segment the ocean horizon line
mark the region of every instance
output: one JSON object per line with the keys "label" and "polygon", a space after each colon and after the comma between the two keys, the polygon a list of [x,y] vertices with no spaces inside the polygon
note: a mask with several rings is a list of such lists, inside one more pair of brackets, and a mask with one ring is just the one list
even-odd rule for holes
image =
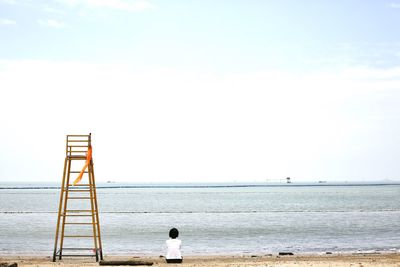
{"label": "ocean horizon line", "polygon": [[[129,183],[103,182],[97,183],[96,187],[99,189],[123,189],[127,188],[140,189],[175,188],[179,189],[192,188],[246,188],[269,187],[316,187],[339,186],[391,186],[400,185],[400,181],[394,181],[379,181],[363,182],[359,181],[349,182],[330,182],[326,181],[308,182],[293,182],[289,183],[283,182],[235,182],[205,183],[181,183],[177,182],[165,183]],[[55,182],[0,182],[0,190],[9,189],[61,189],[59,183]]]}

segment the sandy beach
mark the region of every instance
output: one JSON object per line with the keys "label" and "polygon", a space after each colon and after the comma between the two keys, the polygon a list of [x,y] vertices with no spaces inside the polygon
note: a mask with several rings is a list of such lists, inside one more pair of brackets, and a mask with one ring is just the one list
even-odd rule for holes
{"label": "sandy beach", "polygon": [[[344,255],[340,254],[328,255],[307,255],[279,256],[275,255],[269,256],[201,256],[185,257],[184,263],[180,265],[176,264],[166,264],[163,258],[157,257],[138,257],[116,256],[107,256],[104,260],[140,260],[153,262],[155,266],[182,266],[201,267],[208,266],[227,267],[233,266],[237,267],[242,266],[301,266],[336,266],[340,267],[349,266],[365,267],[370,266],[400,266],[400,254],[394,253],[392,254],[352,254]],[[66,259],[60,262],[51,262],[50,257],[14,256],[0,257],[0,262],[18,263],[18,266],[68,266],[72,267],[83,266],[99,266],[93,259],[86,259],[82,258],[76,259]]]}

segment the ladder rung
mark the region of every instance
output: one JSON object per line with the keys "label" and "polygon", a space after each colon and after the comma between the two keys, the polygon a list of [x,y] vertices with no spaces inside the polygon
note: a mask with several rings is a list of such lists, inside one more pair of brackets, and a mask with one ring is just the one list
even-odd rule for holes
{"label": "ladder rung", "polygon": [[87,142],[90,140],[68,140],[68,142]]}
{"label": "ladder rung", "polygon": [[91,255],[79,254],[75,254],[77,255],[71,254],[63,254],[60,256],[65,257],[96,257],[96,255],[90,254]]}
{"label": "ladder rung", "polygon": [[89,235],[64,235],[64,238],[92,238],[95,236]]}
{"label": "ladder rung", "polygon": [[68,145],[68,148],[77,147],[84,147],[88,148],[88,145]]}
{"label": "ladder rung", "polygon": [[71,223],[66,222],[65,224],[76,225],[89,225],[98,224],[96,223],[82,223],[84,222],[80,223],[73,223],[69,222]]}
{"label": "ladder rung", "polygon": [[75,216],[79,217],[77,216],[86,217],[90,217],[96,214],[97,213],[93,213],[93,215],[91,214],[61,214],[61,216],[67,217],[71,216]]}
{"label": "ladder rung", "polygon": [[71,187],[72,186],[88,186],[88,187],[92,185],[88,184],[78,184],[74,185],[72,184],[67,185]]}
{"label": "ladder rung", "polygon": [[[66,210],[66,212],[92,212],[92,210]],[[93,212],[95,212],[94,210]]]}
{"label": "ladder rung", "polygon": [[74,189],[70,190],[72,189],[68,189],[64,191],[73,192],[89,192],[92,190],[86,189]]}
{"label": "ladder rung", "polygon": [[64,248],[61,250],[97,250],[94,248]]}
{"label": "ladder rung", "polygon": [[[80,173],[82,171],[70,171],[70,173]],[[89,173],[86,171],[84,171],[84,173]]]}
{"label": "ladder rung", "polygon": [[68,197],[68,199],[93,199],[90,197]]}

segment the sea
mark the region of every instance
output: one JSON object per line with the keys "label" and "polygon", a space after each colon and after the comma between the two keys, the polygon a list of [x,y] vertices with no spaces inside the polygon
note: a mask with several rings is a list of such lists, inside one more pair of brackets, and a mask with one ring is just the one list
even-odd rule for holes
{"label": "sea", "polygon": [[[168,232],[173,227],[179,229],[183,255],[259,255],[274,254],[280,252],[306,253],[400,252],[400,184],[351,184],[347,183],[271,184],[129,184],[105,183],[98,184],[97,193],[103,249],[104,255],[140,255],[157,256],[165,254],[165,242],[168,238]],[[50,256],[53,252],[60,190],[57,184],[23,184],[0,183],[0,255],[37,255]],[[81,233],[92,230],[86,226],[67,225],[65,230],[66,234]],[[87,240],[70,240],[64,246],[85,247]],[[69,208],[81,205],[69,200]]]}

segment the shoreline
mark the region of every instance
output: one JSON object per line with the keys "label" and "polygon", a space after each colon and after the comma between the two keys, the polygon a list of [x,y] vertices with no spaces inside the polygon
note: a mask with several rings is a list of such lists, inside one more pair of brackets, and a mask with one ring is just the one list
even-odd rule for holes
{"label": "shoreline", "polygon": [[[378,251],[380,250],[352,251],[332,251],[320,252],[316,251],[308,252],[299,252],[288,250],[283,250],[279,252],[267,252],[269,251],[261,252],[260,251],[254,252],[236,252],[228,253],[230,252],[212,253],[184,253],[184,258],[224,258],[228,257],[233,258],[262,258],[294,256],[297,257],[325,257],[323,256],[332,257],[336,256],[339,257],[346,257],[364,255],[362,256],[375,255],[380,255],[384,256],[389,255],[400,255],[400,248],[395,250],[386,250]],[[157,253],[150,253],[120,252],[118,253],[110,253],[102,254],[106,257],[117,258],[164,258],[163,252]],[[4,252],[0,252],[0,258],[47,258],[52,257],[53,252],[45,253],[26,252],[16,253],[8,253]]]}
{"label": "shoreline", "polygon": [[[394,252],[392,253],[375,253],[343,254],[321,255],[312,254],[308,255],[302,254],[290,256],[268,255],[245,255],[247,256],[216,255],[186,256],[181,266],[203,267],[208,266],[226,267],[231,266],[286,266],[336,266],[340,267],[345,266],[361,266],[365,267],[370,266],[400,266],[400,252]],[[98,266],[98,263],[92,258],[66,258],[61,261],[52,262],[50,256],[45,257],[37,256],[23,256],[19,255],[9,256],[4,256],[0,255],[0,262],[18,263],[18,266],[44,266],[48,267],[53,266],[68,266],[72,267],[83,266]],[[153,262],[153,266],[171,266],[171,264],[166,264],[164,258],[152,256],[124,256],[110,255],[105,257],[105,260],[137,260]]]}

